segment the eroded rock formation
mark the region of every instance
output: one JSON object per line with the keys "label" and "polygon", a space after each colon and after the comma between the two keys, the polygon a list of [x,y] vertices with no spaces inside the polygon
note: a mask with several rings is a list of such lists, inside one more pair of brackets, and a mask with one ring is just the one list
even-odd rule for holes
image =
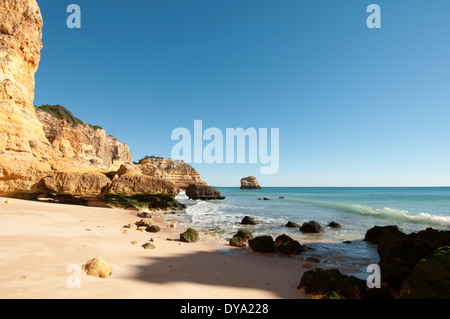
{"label": "eroded rock formation", "polygon": [[241,184],[241,189],[261,189],[261,188],[256,178],[257,177],[251,176],[247,177],[240,180]]}
{"label": "eroded rock formation", "polygon": [[137,165],[142,172],[147,175],[150,175],[149,170],[153,174],[157,174],[156,169],[159,171],[160,177],[170,180],[182,189],[186,189],[190,184],[204,184],[201,178],[199,173],[190,165],[182,161],[174,160],[168,158],[154,157],[149,157],[141,161],[140,165]]}
{"label": "eroded rock formation", "polygon": [[[129,148],[126,144],[120,142],[114,137],[106,134],[104,130],[98,127],[94,127],[83,122],[75,124],[69,122],[63,119],[59,119],[50,113],[36,107],[36,114],[38,118],[42,123],[45,136],[51,145],[64,156],[65,159],[71,163],[94,168],[107,169],[113,170],[119,168],[123,163],[130,162],[132,159]],[[65,110],[62,106],[58,107]]]}

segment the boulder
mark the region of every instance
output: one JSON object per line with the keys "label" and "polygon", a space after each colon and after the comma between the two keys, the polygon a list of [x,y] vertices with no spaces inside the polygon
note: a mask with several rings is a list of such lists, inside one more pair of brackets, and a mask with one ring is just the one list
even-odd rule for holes
{"label": "boulder", "polygon": [[251,231],[244,229],[239,229],[237,233],[230,239],[229,243],[231,246],[242,247],[246,247],[248,243],[248,240],[250,240],[254,238],[254,237]]}
{"label": "boulder", "polygon": [[338,223],[333,221],[331,222],[327,225],[327,226],[331,228],[341,228],[341,225]]}
{"label": "boulder", "polygon": [[261,188],[258,182],[254,176],[250,176],[248,177],[243,178],[240,180],[241,184],[241,189],[261,189]]}
{"label": "boulder", "polygon": [[144,218],[146,219],[142,219],[134,223],[138,227],[149,227],[153,225],[153,220],[150,218]]}
{"label": "boulder", "polygon": [[239,229],[237,233],[234,236],[242,238],[245,240],[250,240],[254,238],[253,233],[249,230],[243,229]]}
{"label": "boulder", "polygon": [[288,221],[285,226],[285,227],[292,228],[298,228],[302,226],[294,222],[290,221]]}
{"label": "boulder", "polygon": [[138,214],[137,212],[137,216],[143,218],[152,218],[151,214],[147,212],[139,212]]}
{"label": "boulder", "polygon": [[156,225],[152,225],[150,226],[145,229],[146,231],[147,232],[156,233],[160,231],[160,227]]}
{"label": "boulder", "polygon": [[199,241],[200,239],[198,232],[194,229],[190,228],[189,227],[186,231],[181,234],[180,235],[180,241],[190,243]]}
{"label": "boulder", "polygon": [[304,233],[321,233],[325,230],[323,228],[318,222],[314,221],[310,221],[306,223],[303,223],[301,227],[300,226],[300,231],[302,231]]}
{"label": "boulder", "polygon": [[215,189],[212,187],[205,184],[190,184],[186,189],[185,193],[188,198],[190,199],[197,200],[222,200],[226,198],[222,196],[221,196],[220,192]]}
{"label": "boulder", "polygon": [[256,225],[257,223],[253,218],[249,216],[245,216],[241,221],[241,224],[246,225]]}
{"label": "boulder", "polygon": [[279,236],[275,239],[275,247],[276,251],[280,253],[285,255],[292,256],[300,254],[305,250],[305,247],[300,244],[299,242],[284,234]]}
{"label": "boulder", "polygon": [[229,242],[230,246],[241,247],[246,247],[247,245],[247,241],[241,237],[235,236],[233,236],[230,240]]}
{"label": "boulder", "polygon": [[407,299],[450,299],[450,246],[445,246],[436,249],[431,257],[420,260],[414,267],[412,271],[403,282],[400,292],[400,298]]}
{"label": "boulder", "polygon": [[315,269],[307,271],[302,276],[300,283],[297,288],[299,289],[304,288],[306,294],[323,295],[333,291],[347,299],[357,299],[361,293],[359,289],[362,281],[358,278],[341,274],[339,270],[333,269],[324,270],[320,268],[315,268]]}
{"label": "boulder", "polygon": [[248,241],[248,243],[253,252],[270,253],[274,253],[275,251],[275,246],[273,238],[270,236],[259,236],[255,238]]}
{"label": "boulder", "polygon": [[86,273],[88,275],[103,278],[107,278],[112,275],[112,273],[113,267],[109,264],[101,257],[97,257],[93,259],[88,261],[87,263],[82,266],[82,268]]}
{"label": "boulder", "polygon": [[379,236],[377,249],[380,259],[379,265],[381,270],[383,280],[391,289],[400,290],[403,282],[413,270],[416,264],[423,258],[430,258],[436,249],[443,246],[450,246],[450,231],[440,231],[430,228],[416,233],[406,234],[397,230],[385,231]]}
{"label": "boulder", "polygon": [[395,234],[393,235],[402,233],[402,231],[398,226],[394,225],[391,225],[387,226],[375,226],[370,229],[366,232],[364,240],[365,240],[372,243],[378,244],[379,239],[381,235],[385,232],[392,232]]}

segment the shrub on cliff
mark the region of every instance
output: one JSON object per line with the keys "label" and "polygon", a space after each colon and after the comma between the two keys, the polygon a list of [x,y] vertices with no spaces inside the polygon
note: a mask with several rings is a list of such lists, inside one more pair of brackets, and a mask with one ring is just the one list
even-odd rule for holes
{"label": "shrub on cliff", "polygon": [[64,107],[60,105],[50,105],[47,104],[40,106],[37,108],[48,113],[52,115],[56,118],[62,120],[64,120],[76,126],[80,124],[84,124],[84,122],[77,118],[68,110]]}

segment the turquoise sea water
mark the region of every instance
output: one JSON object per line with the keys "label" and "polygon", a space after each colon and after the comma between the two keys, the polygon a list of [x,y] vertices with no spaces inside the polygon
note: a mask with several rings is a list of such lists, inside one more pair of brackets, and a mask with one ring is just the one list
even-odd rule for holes
{"label": "turquoise sea water", "polygon": [[[376,225],[398,225],[406,233],[418,231],[430,227],[437,229],[450,230],[450,188],[304,188],[288,187],[264,188],[260,190],[242,190],[238,188],[217,188],[226,199],[221,201],[198,201],[188,200],[183,193],[178,196],[179,200],[186,203],[188,207],[185,214],[176,217],[186,224],[227,239],[243,226],[239,224],[244,216],[248,215],[258,220],[258,225],[243,227],[252,230],[255,235],[271,235],[275,237],[285,233],[314,249],[309,251],[304,255],[319,255],[324,265],[352,265],[356,270],[353,274],[363,273],[369,264],[379,262],[375,246],[363,241],[366,231]],[[325,229],[323,234],[303,234],[296,228],[288,228],[284,226],[289,220],[301,224],[310,220],[314,220],[322,224]],[[338,222],[342,226],[339,230],[325,227],[332,221]],[[271,200],[257,200],[265,197]],[[353,241],[345,245],[344,241]]]}

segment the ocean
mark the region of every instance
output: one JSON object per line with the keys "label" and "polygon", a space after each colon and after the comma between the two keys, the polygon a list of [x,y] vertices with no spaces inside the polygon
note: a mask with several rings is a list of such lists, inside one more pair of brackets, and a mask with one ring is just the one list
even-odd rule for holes
{"label": "ocean", "polygon": [[[312,248],[302,254],[302,258],[311,257],[318,257],[321,261],[318,267],[327,268],[338,266],[348,268],[351,274],[361,278],[367,278],[367,266],[378,263],[379,260],[375,245],[368,243],[363,240],[367,230],[374,226],[397,225],[406,233],[419,231],[429,227],[445,230],[450,230],[450,187],[371,188],[269,187],[258,190],[242,190],[236,187],[216,187],[226,199],[225,200],[203,201],[189,200],[183,192],[176,197],[181,202],[187,205],[186,212],[174,217],[185,225],[207,233],[213,238],[230,239],[240,227],[251,230],[255,236],[268,235],[275,237],[285,234]],[[297,228],[288,228],[284,226],[289,220],[300,224],[312,220],[319,222],[325,228],[322,234],[304,234]],[[252,226],[244,226],[239,223],[247,215],[253,217],[259,224]],[[332,221],[339,223],[342,227],[338,229],[326,227]],[[270,200],[261,200],[266,197]]]}

